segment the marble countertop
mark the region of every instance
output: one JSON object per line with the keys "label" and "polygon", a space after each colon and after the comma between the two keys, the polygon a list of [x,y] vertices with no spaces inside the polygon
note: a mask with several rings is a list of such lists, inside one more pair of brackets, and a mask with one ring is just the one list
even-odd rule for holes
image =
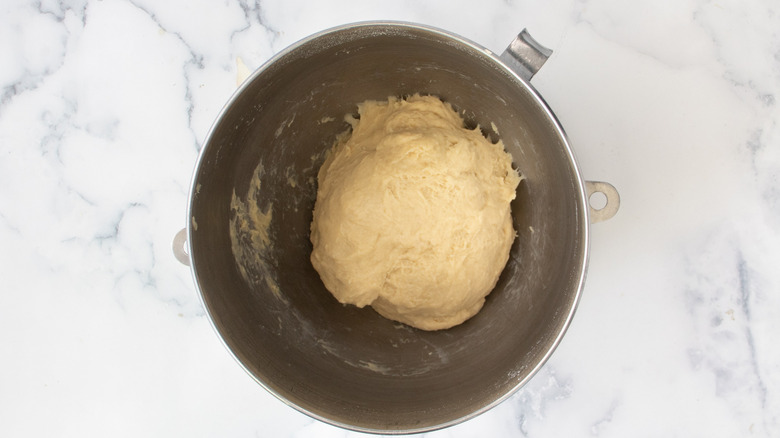
{"label": "marble countertop", "polygon": [[377,2],[287,0],[198,2],[134,0],[13,1],[0,5],[0,389],[0,437],[105,436],[361,437],[312,419],[283,404],[260,387],[237,365],[214,333],[198,298],[189,269],[172,257],[171,239],[184,224],[191,174],[208,129],[244,74],[297,40],[330,27],[355,21],[385,19],[419,22],[457,33],[499,53],[523,27],[554,53],[532,82],[565,126],[585,178],[612,182],[622,194],[621,210],[613,219],[592,226],[589,272],[581,304],[562,344],[531,382],[499,406],[467,422],[425,435],[431,437],[691,436],[695,437],[780,436],[780,348],[771,346],[780,336],[780,161],[780,4],[769,0],[682,1],[483,1]]}

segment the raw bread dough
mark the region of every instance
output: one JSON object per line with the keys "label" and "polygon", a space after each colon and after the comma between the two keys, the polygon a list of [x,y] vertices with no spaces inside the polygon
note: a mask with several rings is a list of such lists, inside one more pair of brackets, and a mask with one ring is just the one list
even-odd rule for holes
{"label": "raw bread dough", "polygon": [[328,290],[341,302],[361,307],[370,305],[383,316],[425,330],[445,329],[464,322],[480,310],[506,264],[514,237],[510,207],[520,178],[512,166],[512,159],[500,141],[494,145],[482,135],[479,129],[467,130],[459,114],[436,97],[415,95],[405,99],[391,98],[384,102],[368,101],[358,105],[359,119],[348,117],[353,129],[340,136],[317,175],[319,186],[311,226],[312,262]]}

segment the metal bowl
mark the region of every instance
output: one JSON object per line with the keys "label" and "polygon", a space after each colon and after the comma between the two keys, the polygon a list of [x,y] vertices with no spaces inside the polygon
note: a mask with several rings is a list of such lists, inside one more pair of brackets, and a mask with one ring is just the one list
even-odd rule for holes
{"label": "metal bowl", "polygon": [[[208,135],[193,176],[184,247],[203,303],[218,334],[244,369],[259,383],[285,403],[317,419],[349,429],[380,433],[406,433],[427,431],[455,424],[490,409],[525,384],[551,355],[572,319],[583,284],[587,264],[589,213],[587,197],[592,188],[582,180],[566,137],[555,116],[527,81],[549,54],[523,33],[500,58],[476,44],[444,31],[409,23],[377,22],[347,25],[309,37],[274,57],[247,80],[225,107]],[[337,135],[348,128],[342,116],[355,112],[358,102],[417,93],[436,95],[460,111],[470,126],[479,126],[489,138],[502,140],[524,178],[511,209],[517,234],[508,264],[482,310],[466,323],[444,331],[425,332],[385,319],[370,309],[341,305],[328,293],[310,262],[309,230],[316,193],[316,173]],[[268,248],[256,252],[262,263],[233,254],[230,235],[234,194],[244,203],[259,164],[261,184],[256,206],[271,214]],[[609,210],[616,210],[616,193],[609,193]]]}

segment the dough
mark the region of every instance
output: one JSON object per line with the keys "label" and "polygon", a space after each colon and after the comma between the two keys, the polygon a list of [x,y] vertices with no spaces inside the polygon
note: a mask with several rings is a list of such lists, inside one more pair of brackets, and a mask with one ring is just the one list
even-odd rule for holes
{"label": "dough", "polygon": [[479,311],[506,264],[514,237],[510,208],[520,177],[512,167],[512,159],[500,142],[492,145],[478,129],[467,130],[459,114],[436,97],[415,95],[406,99],[390,98],[385,102],[368,101],[358,105],[359,119],[347,117],[353,129],[340,136],[318,173],[318,190],[311,227],[312,263],[326,287],[341,302],[363,307],[370,304],[382,316],[425,330],[445,329],[464,322]]}

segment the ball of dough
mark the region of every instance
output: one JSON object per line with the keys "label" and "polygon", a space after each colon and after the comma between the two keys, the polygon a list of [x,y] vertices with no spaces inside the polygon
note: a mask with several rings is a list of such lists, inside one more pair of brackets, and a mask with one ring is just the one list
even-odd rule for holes
{"label": "ball of dough", "polygon": [[510,207],[520,178],[512,166],[512,157],[505,151],[502,143],[492,144],[478,130],[465,129],[463,119],[447,104],[435,97],[414,95],[406,99],[391,98],[385,102],[368,101],[358,105],[359,119],[349,119],[353,130],[342,135],[331,150],[318,175],[319,186],[311,226],[312,262],[327,289],[341,302],[362,307],[370,304],[382,316],[425,330],[445,329],[464,322],[480,310],[506,264],[514,237]]}

